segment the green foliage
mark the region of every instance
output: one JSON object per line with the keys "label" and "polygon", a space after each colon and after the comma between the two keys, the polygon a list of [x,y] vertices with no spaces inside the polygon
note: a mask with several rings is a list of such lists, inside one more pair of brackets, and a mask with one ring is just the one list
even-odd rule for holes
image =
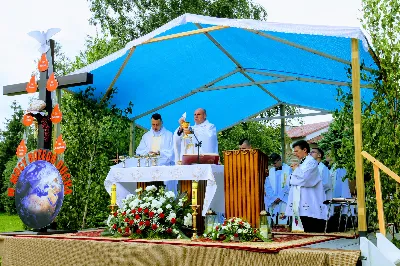
{"label": "green foliage", "polygon": [[[380,1],[372,0],[363,0],[363,7],[364,15],[362,21],[364,27],[371,37],[375,53],[381,69],[369,81],[374,85],[374,98],[368,105],[364,103],[362,117],[363,150],[369,153],[396,173],[400,173],[400,154],[399,101],[399,88],[400,74],[398,66],[400,65],[400,41],[398,37],[400,32],[400,16],[399,18],[400,5],[399,1],[385,0]],[[334,121],[322,144],[325,149],[332,148],[332,154],[339,166],[347,169],[348,173],[347,177],[355,179],[354,156],[353,128],[352,94],[339,89],[339,100],[344,104],[344,108],[334,113]],[[381,171],[381,183],[384,205],[385,221],[398,223],[400,216],[399,185],[393,180]],[[377,216],[374,183],[373,179],[368,181],[373,174],[372,164],[364,159],[364,171],[366,178],[366,199],[367,215],[370,226],[375,228],[377,223]],[[365,73],[361,76],[366,79]]]}
{"label": "green foliage", "polygon": [[281,148],[280,135],[280,128],[276,127],[266,126],[261,123],[257,122],[248,122],[246,123],[241,123],[233,127],[218,133],[218,141],[220,158],[223,159],[223,151],[228,150],[238,149],[239,141],[244,138],[248,138],[250,141],[253,148],[258,148],[266,154],[268,155],[274,152],[280,153]]}
{"label": "green foliage", "polygon": [[9,180],[12,170],[16,165],[17,160],[16,153],[17,148],[23,138],[25,132],[27,136],[27,146],[28,150],[36,148],[36,140],[35,140],[32,132],[32,128],[25,128],[21,121],[24,113],[20,106],[14,101],[10,106],[14,112],[11,118],[5,120],[5,130],[0,131],[0,176],[2,177],[0,185],[0,212],[6,211],[10,213],[15,213],[15,209],[14,204],[9,203],[14,200],[7,197],[7,189],[11,184]]}
{"label": "green foliage", "polygon": [[196,14],[217,17],[229,18],[266,20],[267,12],[261,5],[257,4],[250,0],[90,0],[92,15],[91,23],[95,25],[99,24],[103,30],[119,40],[124,44],[138,37],[146,34],[174,19],[186,13]]}
{"label": "green foliage", "polygon": [[73,194],[65,197],[63,206],[57,221],[62,228],[82,228],[95,226],[99,226],[106,218],[108,214],[109,195],[104,188],[104,181],[111,165],[110,159],[115,158],[117,150],[120,154],[128,153],[129,143],[129,120],[125,118],[126,113],[114,108],[108,108],[109,98],[103,102],[93,99],[93,88],[88,88],[84,92],[74,95],[69,94],[65,95],[62,100],[63,112],[63,119],[62,132],[64,141],[68,144],[65,153],[65,161],[69,167],[72,176],[73,184]]}

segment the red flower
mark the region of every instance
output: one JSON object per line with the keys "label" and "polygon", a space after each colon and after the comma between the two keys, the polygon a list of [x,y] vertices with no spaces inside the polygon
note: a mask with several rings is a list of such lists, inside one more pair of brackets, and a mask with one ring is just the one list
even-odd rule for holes
{"label": "red flower", "polygon": [[148,220],[145,221],[145,226],[150,226],[150,221]]}
{"label": "red flower", "polygon": [[132,209],[131,212],[133,214],[137,213],[136,212],[136,209]]}
{"label": "red flower", "polygon": [[126,227],[125,230],[126,233],[129,233],[129,229],[130,231],[129,227]]}
{"label": "red flower", "polygon": [[141,212],[142,210],[142,208],[138,208],[138,212]]}
{"label": "red flower", "polygon": [[172,233],[172,229],[170,228],[169,227],[166,231],[166,233],[171,234]]}
{"label": "red flower", "polygon": [[175,224],[176,222],[176,218],[172,218],[171,221],[172,224]]}
{"label": "red flower", "polygon": [[154,212],[149,212],[149,217],[152,218],[154,217]]}
{"label": "red flower", "polygon": [[144,212],[146,215],[149,211],[147,207],[144,211]]}
{"label": "red flower", "polygon": [[215,230],[218,230],[219,228],[219,226],[216,226]]}
{"label": "red flower", "polygon": [[223,224],[225,226],[227,222],[225,220]]}
{"label": "red flower", "polygon": [[152,229],[155,230],[156,230],[158,226],[156,225],[158,224],[152,224]]}
{"label": "red flower", "polygon": [[125,210],[122,214],[122,216],[125,216],[126,214]]}
{"label": "red flower", "polygon": [[235,232],[234,237],[238,237],[239,236],[237,232],[236,234]]}
{"label": "red flower", "polygon": [[165,217],[164,213],[160,213],[159,216],[159,218],[163,219]]}
{"label": "red flower", "polygon": [[136,214],[135,217],[136,220],[139,220],[140,219],[140,215]]}
{"label": "red flower", "polygon": [[137,229],[136,232],[137,234],[141,234],[142,231],[139,229]]}
{"label": "red flower", "polygon": [[117,227],[117,225],[115,224],[111,227],[115,230]]}
{"label": "red flower", "polygon": [[118,228],[118,232],[121,233],[122,231],[122,229],[120,228]]}
{"label": "red flower", "polygon": [[124,220],[124,222],[129,222],[129,218],[127,216]]}
{"label": "red flower", "polygon": [[141,226],[143,226],[144,222],[142,221],[140,221],[138,225]]}
{"label": "red flower", "polygon": [[135,224],[134,223],[134,220],[130,220],[129,223],[131,225]]}
{"label": "red flower", "polygon": [[255,235],[257,232],[257,230],[255,228],[253,232]]}
{"label": "red flower", "polygon": [[114,214],[114,217],[117,217],[117,212],[114,212],[113,216]]}

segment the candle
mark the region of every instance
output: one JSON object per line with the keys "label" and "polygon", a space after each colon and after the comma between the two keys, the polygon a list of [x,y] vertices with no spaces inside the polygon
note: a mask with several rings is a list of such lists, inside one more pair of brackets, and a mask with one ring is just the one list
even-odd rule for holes
{"label": "candle", "polygon": [[198,182],[194,181],[192,181],[192,205],[197,205],[197,194]]}
{"label": "candle", "polygon": [[111,188],[111,205],[115,205],[116,203],[116,184],[113,184]]}

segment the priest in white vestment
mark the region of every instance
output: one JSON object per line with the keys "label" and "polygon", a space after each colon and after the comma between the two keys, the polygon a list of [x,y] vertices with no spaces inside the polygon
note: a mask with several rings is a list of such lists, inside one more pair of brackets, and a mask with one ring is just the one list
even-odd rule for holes
{"label": "priest in white vestment", "polygon": [[318,169],[321,176],[323,186],[325,194],[325,200],[328,200],[332,199],[332,187],[333,189],[332,182],[333,184],[330,174],[330,172],[327,166],[322,162],[322,158],[324,157],[324,152],[319,148],[313,148],[311,152],[311,156],[318,162]]}
{"label": "priest in white vestment", "polygon": [[269,176],[266,178],[264,186],[264,197],[265,209],[268,210],[271,215],[274,224],[278,224],[287,225],[287,221],[288,219],[285,214],[287,203],[288,202],[290,173],[292,173],[292,169],[286,164],[282,162],[281,156],[275,153],[272,153],[269,158],[272,163],[273,167],[269,171]]}
{"label": "priest in white vestment", "polygon": [[[325,196],[321,177],[318,170],[318,162],[313,157],[309,155],[310,149],[309,145],[304,139],[293,143],[294,155],[300,160],[300,164],[294,162],[291,166],[293,171],[290,178],[290,188],[286,213],[287,216],[292,216],[299,217],[303,226],[305,232],[324,232],[325,221],[327,217],[326,207],[323,203]],[[297,223],[296,219],[293,219],[293,223]],[[295,208],[296,205],[299,208]]]}
{"label": "priest in white vestment", "polygon": [[[175,161],[176,163],[182,160],[183,154],[197,154],[197,147],[194,146],[197,142],[196,137],[201,144],[200,150],[200,154],[211,153],[218,154],[218,145],[216,127],[211,123],[207,119],[207,115],[206,110],[202,108],[195,109],[194,120],[195,124],[189,129],[183,129],[181,125],[186,119],[183,116],[179,121],[179,127],[175,130],[174,135],[174,143]],[[190,142],[191,140],[193,145],[189,150],[184,142],[189,140],[183,138],[185,134],[189,136]]]}
{"label": "priest in white vestment", "polygon": [[[143,135],[140,143],[136,150],[136,155],[159,155],[158,165],[174,165],[173,137],[172,133],[163,127],[162,119],[160,114],[156,113],[151,116],[151,129]],[[177,190],[177,181],[173,180],[174,181],[165,181],[166,189],[172,191],[176,194]]]}

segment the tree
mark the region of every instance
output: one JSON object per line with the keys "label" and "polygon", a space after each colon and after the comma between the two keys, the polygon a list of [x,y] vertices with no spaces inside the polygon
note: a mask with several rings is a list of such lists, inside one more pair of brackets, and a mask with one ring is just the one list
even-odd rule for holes
{"label": "tree", "polygon": [[0,185],[0,196],[1,194],[0,203],[0,212],[5,211],[13,213],[15,212],[15,208],[13,204],[10,205],[10,200],[7,194],[7,190],[10,184],[10,171],[4,171],[12,166],[11,171],[16,165],[17,159],[16,154],[16,150],[22,139],[23,139],[24,133],[26,133],[28,150],[34,148],[36,144],[31,127],[27,128],[22,124],[22,119],[24,113],[20,105],[19,106],[15,100],[10,106],[14,112],[11,118],[6,119],[5,126],[5,130],[0,131],[0,176],[2,177],[2,181]]}
{"label": "tree", "polygon": [[266,10],[260,5],[255,3],[251,0],[121,0],[90,0],[90,7],[93,15],[90,22],[95,25],[100,25],[103,30],[124,44],[130,41],[146,34],[174,19],[186,13],[196,14],[217,17],[243,19],[249,19],[266,20],[267,14]]}
{"label": "tree", "polygon": [[[400,173],[400,139],[399,116],[399,90],[400,74],[398,66],[400,65],[400,41],[398,37],[400,33],[400,16],[399,18],[400,5],[399,1],[385,0],[380,1],[372,0],[363,0],[363,15],[362,22],[364,27],[370,35],[376,56],[376,60],[380,66],[380,70],[372,76],[363,73],[362,78],[373,83],[374,89],[373,100],[369,103],[363,103],[362,123],[363,143],[363,149],[376,158],[396,173]],[[339,165],[348,171],[347,177],[355,179],[353,131],[352,100],[351,92],[339,90],[339,100],[345,105],[342,109],[335,112],[333,122],[324,142],[325,146],[332,149],[333,154]],[[386,222],[398,222],[400,217],[400,205],[398,184],[381,171],[381,181],[385,215]],[[376,227],[377,217],[374,183],[373,179],[366,182],[366,200],[369,222],[372,227]],[[371,162],[364,161],[364,170],[367,176],[371,176],[373,172]],[[338,138],[330,143],[328,139],[333,139]]]}

